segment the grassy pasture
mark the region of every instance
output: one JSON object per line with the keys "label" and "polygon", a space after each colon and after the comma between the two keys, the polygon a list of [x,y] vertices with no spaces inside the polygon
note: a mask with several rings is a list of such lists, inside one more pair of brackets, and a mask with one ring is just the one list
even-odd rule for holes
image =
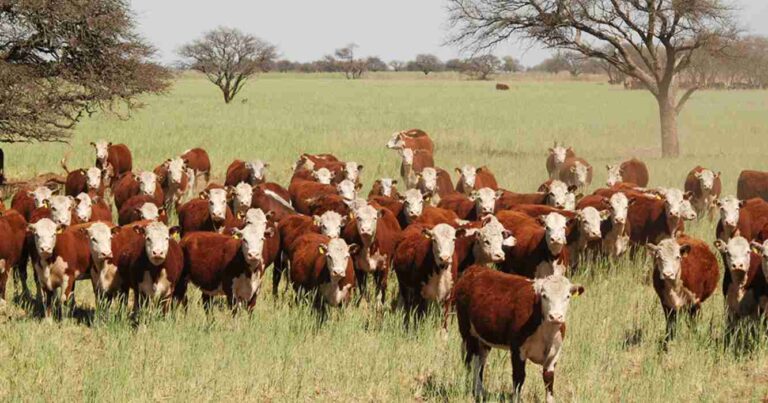
{"label": "grassy pasture", "polygon": [[[595,166],[595,186],[605,182],[604,165],[637,155],[649,164],[652,185],[681,187],[687,172],[698,164],[722,171],[726,193],[734,193],[737,174],[743,168],[768,169],[768,92],[702,92],[694,97],[679,119],[683,156],[676,160],[660,160],[656,104],[646,92],[629,91],[595,82],[557,82],[510,79],[511,92],[494,91],[493,83],[460,81],[447,76],[381,75],[355,82],[324,75],[305,76],[273,74],[249,84],[233,105],[224,105],[214,87],[199,76],[184,75],[167,96],[147,98],[147,107],[125,122],[103,114],[82,123],[70,145],[6,145],[6,175],[19,178],[59,169],[58,160],[69,151],[69,167],[87,166],[94,161],[89,142],[103,137],[130,145],[136,168],[148,169],[194,145],[208,149],[218,179],[233,158],[261,158],[271,163],[271,178],[285,184],[296,156],[303,152],[327,152],[365,164],[364,180],[397,175],[398,158],[382,146],[394,130],[421,127],[435,138],[437,164],[449,170],[464,163],[490,166],[505,188],[531,192],[545,179],[544,158],[554,139],[570,144]],[[470,401],[470,379],[464,374],[455,320],[445,341],[438,331],[439,318],[435,311],[417,330],[404,331],[400,312],[379,312],[364,305],[337,311],[325,325],[318,327],[309,308],[291,303],[290,294],[275,300],[265,291],[253,314],[233,317],[223,308],[206,318],[199,302],[199,293],[190,286],[191,304],[187,312],[176,311],[165,319],[149,312],[135,327],[119,309],[95,312],[90,283],[78,284],[79,315],[51,324],[29,315],[16,300],[0,312],[0,400],[174,401],[236,399],[258,401]],[[588,290],[570,306],[567,337],[557,374],[555,394],[562,401],[758,401],[768,398],[768,336],[762,335],[745,349],[724,344],[723,297],[719,290],[705,305],[696,324],[684,325],[666,353],[658,347],[665,326],[659,303],[650,285],[648,260],[642,258],[613,264],[599,262],[574,277]],[[486,372],[486,386],[494,401],[511,393],[511,371],[507,352],[493,351]],[[544,393],[539,366],[529,365],[524,401],[543,401]],[[703,222],[688,226],[692,235],[712,241],[715,225]],[[396,295],[396,281],[391,282],[389,296]]]}

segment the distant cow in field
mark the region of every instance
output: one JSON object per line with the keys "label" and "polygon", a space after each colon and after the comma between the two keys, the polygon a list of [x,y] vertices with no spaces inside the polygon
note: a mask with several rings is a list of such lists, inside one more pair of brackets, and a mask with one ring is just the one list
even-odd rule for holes
{"label": "distant cow in field", "polygon": [[586,160],[576,157],[571,158],[567,158],[565,162],[561,165],[559,172],[559,179],[567,185],[570,186],[575,186],[577,189],[584,190],[591,185],[593,173],[592,167]]}
{"label": "distant cow in field", "polygon": [[102,172],[98,167],[93,167],[86,169],[79,169],[72,171],[68,171],[65,165],[62,162],[62,166],[67,172],[67,176],[65,184],[65,195],[74,197],[82,193],[87,193],[93,195],[104,196],[104,186],[102,180]]}
{"label": "distant cow in field", "polygon": [[556,142],[553,147],[549,149],[549,153],[546,162],[546,168],[550,179],[558,179],[560,175],[560,169],[567,159],[575,157],[575,153],[571,147],[566,148]]}
{"label": "distant cow in field", "polygon": [[461,168],[456,168],[456,172],[460,175],[459,179],[456,185],[456,191],[468,195],[473,191],[485,188],[489,188],[495,191],[499,189],[496,179],[490,169],[484,166],[477,168],[470,165],[466,165]]}
{"label": "distant cow in field", "polygon": [[368,195],[369,198],[376,196],[382,196],[386,197],[397,198],[399,194],[397,187],[398,182],[396,179],[388,178],[380,178],[375,180],[370,191]]}
{"label": "distant cow in field", "polygon": [[686,178],[684,186],[684,191],[692,193],[691,203],[699,218],[703,218],[706,214],[710,220],[714,217],[714,214],[717,209],[716,201],[721,196],[722,186],[720,176],[720,172],[716,173],[699,165],[689,172]]}
{"label": "distant cow in field", "polygon": [[407,149],[416,150],[425,150],[431,154],[434,153],[434,145],[429,135],[424,131],[417,129],[411,129],[394,133],[386,145],[387,148],[397,150]]}
{"label": "distant cow in field", "polygon": [[497,83],[495,88],[498,90],[506,91],[510,89],[509,85],[502,83]]}
{"label": "distant cow in field", "polygon": [[496,204],[496,211],[507,210],[521,204],[533,204],[548,205],[559,209],[570,210],[575,209],[577,196],[574,192],[577,190],[575,186],[568,186],[558,180],[553,180],[540,186],[538,193],[523,194],[504,191],[498,196]]}
{"label": "distant cow in field", "polygon": [[567,314],[571,297],[580,295],[585,291],[583,286],[573,284],[565,277],[557,275],[535,280],[516,275],[505,274],[482,266],[472,266],[456,283],[453,299],[456,308],[458,324],[465,354],[464,363],[468,371],[474,365],[474,382],[473,395],[482,400],[484,393],[483,378],[485,366],[489,352],[493,347],[509,350],[512,358],[513,390],[519,394],[525,380],[525,367],[528,360],[542,366],[547,402],[554,402],[554,390],[555,370],[565,334]]}
{"label": "distant cow in field", "polygon": [[768,201],[768,172],[764,172],[749,170],[745,170],[740,173],[737,184],[737,197],[741,200],[746,200],[758,197]]}
{"label": "distant cow in field", "polygon": [[227,205],[228,195],[227,191],[222,189],[212,189],[202,193],[199,198],[191,200],[180,207],[178,213],[179,221],[182,237],[192,232],[205,231],[222,233],[227,228],[237,227],[234,215]]}
{"label": "distant cow in field", "polygon": [[115,182],[113,189],[115,205],[119,211],[125,202],[132,197],[138,195],[146,195],[154,197],[156,203],[162,205],[165,200],[165,194],[159,183],[157,175],[152,172],[145,171],[137,174],[127,173]]}
{"label": "distant cow in field", "polygon": [[506,254],[505,262],[500,266],[504,272],[520,274],[530,278],[541,278],[554,274],[564,275],[570,263],[567,248],[567,229],[569,219],[559,213],[552,213],[537,218],[533,218],[524,213],[509,211],[497,213],[498,220],[515,238],[517,242],[514,248]]}
{"label": "distant cow in field", "polygon": [[608,178],[606,182],[607,186],[612,187],[620,183],[632,183],[636,186],[641,187],[647,187],[649,180],[649,175],[647,167],[645,163],[633,157],[632,159],[625,161],[618,165],[607,165]]}
{"label": "distant cow in field", "polygon": [[454,211],[460,219],[473,221],[481,219],[486,216],[494,214],[498,197],[502,194],[502,191],[495,191],[489,188],[484,188],[473,191],[468,197],[459,193],[449,195],[441,199],[438,207]]}

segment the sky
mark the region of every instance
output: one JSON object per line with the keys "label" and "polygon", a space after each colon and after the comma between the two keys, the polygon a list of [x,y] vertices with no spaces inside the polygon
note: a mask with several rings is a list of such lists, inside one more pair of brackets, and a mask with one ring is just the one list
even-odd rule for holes
{"label": "sky", "polygon": [[[161,62],[171,63],[177,60],[176,50],[183,44],[200,36],[202,32],[221,26],[234,27],[277,45],[281,58],[304,62],[316,60],[351,42],[358,44],[357,56],[378,56],[385,60],[411,60],[419,53],[432,53],[444,60],[462,56],[458,49],[444,45],[449,34],[447,22],[446,0],[204,0],[131,0],[132,6],[138,20],[140,33],[158,48]],[[730,0],[741,9],[742,24],[751,33],[768,35],[768,0]],[[549,55],[551,51],[512,41],[497,48],[494,53],[500,56],[512,55],[528,66],[537,64]]]}

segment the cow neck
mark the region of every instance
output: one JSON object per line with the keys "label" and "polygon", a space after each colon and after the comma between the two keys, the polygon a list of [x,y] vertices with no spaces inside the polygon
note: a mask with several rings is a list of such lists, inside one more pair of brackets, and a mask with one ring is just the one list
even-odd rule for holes
{"label": "cow neck", "polygon": [[729,307],[733,310],[737,310],[740,303],[745,296],[748,278],[748,273],[736,275],[732,271],[730,272],[731,282],[727,289],[726,301]]}
{"label": "cow neck", "polygon": [[678,307],[674,300],[676,296],[682,300],[682,305],[697,303],[697,298],[693,292],[686,288],[685,288],[681,277],[679,277],[673,280],[665,279],[662,280],[664,285],[664,295],[665,301],[668,306],[672,306],[677,309]]}

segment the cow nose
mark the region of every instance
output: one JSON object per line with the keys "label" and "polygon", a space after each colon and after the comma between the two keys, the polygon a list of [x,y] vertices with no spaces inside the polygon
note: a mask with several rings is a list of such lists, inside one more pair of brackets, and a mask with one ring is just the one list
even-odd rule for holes
{"label": "cow nose", "polygon": [[560,323],[562,323],[563,319],[563,316],[560,314],[556,314],[553,313],[549,314],[549,320],[553,322]]}
{"label": "cow nose", "polygon": [[614,219],[617,224],[624,224],[626,221],[626,219],[622,217],[618,217]]}

